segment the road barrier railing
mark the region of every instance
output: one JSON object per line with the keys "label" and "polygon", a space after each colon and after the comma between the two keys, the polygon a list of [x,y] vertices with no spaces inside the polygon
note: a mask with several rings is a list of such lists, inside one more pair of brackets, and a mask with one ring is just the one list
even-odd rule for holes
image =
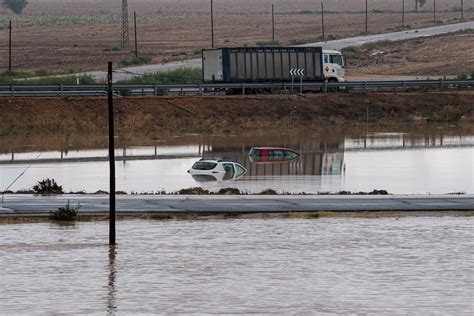
{"label": "road barrier railing", "polygon": [[[474,79],[469,80],[422,80],[350,81],[343,83],[321,82],[306,82],[298,83],[284,82],[262,83],[207,83],[185,84],[138,84],[130,85],[118,84],[114,85],[114,93],[118,96],[147,96],[170,95],[197,95],[226,93],[241,94],[264,93],[290,93],[318,91],[327,92],[340,90],[345,91],[382,91],[432,88],[437,89],[474,89]],[[60,84],[56,85],[33,85],[9,84],[0,86],[0,96],[102,96],[106,95],[107,88],[105,84],[77,85]]]}

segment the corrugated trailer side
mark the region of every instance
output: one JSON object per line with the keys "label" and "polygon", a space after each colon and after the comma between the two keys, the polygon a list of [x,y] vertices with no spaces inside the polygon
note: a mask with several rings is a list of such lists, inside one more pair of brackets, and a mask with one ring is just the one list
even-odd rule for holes
{"label": "corrugated trailer side", "polygon": [[[260,82],[283,81],[290,81],[292,77],[290,74],[290,69],[304,69],[303,81],[323,81],[322,47],[245,47],[243,48],[224,48],[216,50],[211,50],[203,51],[203,74],[205,82]],[[220,65],[217,68],[215,62],[210,61],[219,58]],[[220,55],[217,58],[215,51],[219,51]],[[219,69],[219,71],[211,70],[210,69]],[[294,77],[298,79],[301,77]]]}

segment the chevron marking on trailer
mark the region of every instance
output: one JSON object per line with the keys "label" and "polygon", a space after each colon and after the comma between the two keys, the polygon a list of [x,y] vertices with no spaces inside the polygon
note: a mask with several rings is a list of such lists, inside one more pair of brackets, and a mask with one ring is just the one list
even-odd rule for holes
{"label": "chevron marking on trailer", "polygon": [[304,69],[302,68],[291,68],[290,71],[290,75],[293,76],[298,76],[303,77],[304,75]]}

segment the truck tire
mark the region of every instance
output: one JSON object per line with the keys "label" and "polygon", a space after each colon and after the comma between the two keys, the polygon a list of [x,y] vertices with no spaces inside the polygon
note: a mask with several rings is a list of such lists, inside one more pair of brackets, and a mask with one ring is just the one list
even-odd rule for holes
{"label": "truck tire", "polygon": [[[331,92],[335,92],[339,91],[339,87],[331,87],[327,89],[329,90],[327,91]],[[335,78],[329,78],[328,81],[330,83],[338,83],[338,80]]]}

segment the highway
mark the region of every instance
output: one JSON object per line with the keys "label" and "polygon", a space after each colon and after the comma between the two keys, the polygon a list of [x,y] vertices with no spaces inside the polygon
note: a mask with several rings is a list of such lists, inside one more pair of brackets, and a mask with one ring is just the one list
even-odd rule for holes
{"label": "highway", "polygon": [[[136,214],[153,212],[158,213],[180,213],[184,212],[201,213],[260,213],[328,211],[441,211],[455,210],[474,211],[474,195],[351,195],[266,195],[246,195],[228,196],[208,195],[204,196],[190,195],[128,195],[124,196],[118,195],[117,200],[117,212],[124,214],[132,213]],[[70,201],[71,205],[75,206],[80,203],[80,213],[108,213],[108,195],[72,195],[42,196],[6,194],[0,207],[0,215],[41,215],[65,205]]]}
{"label": "highway", "polygon": [[[460,31],[467,29],[474,29],[474,21],[431,27],[404,31],[348,38],[324,42],[309,43],[297,46],[321,46],[325,49],[334,49],[339,50],[346,47],[353,46],[360,46],[365,44],[384,40],[397,41],[411,39],[415,38],[432,36]],[[146,73],[152,73],[171,70],[183,67],[200,68],[202,64],[201,58],[163,64],[155,64],[117,69],[113,77],[114,82],[121,80],[129,79],[137,75],[142,75]],[[107,75],[106,71],[94,71],[78,74],[79,76],[84,74],[89,75],[96,79],[101,79],[105,81]]]}

